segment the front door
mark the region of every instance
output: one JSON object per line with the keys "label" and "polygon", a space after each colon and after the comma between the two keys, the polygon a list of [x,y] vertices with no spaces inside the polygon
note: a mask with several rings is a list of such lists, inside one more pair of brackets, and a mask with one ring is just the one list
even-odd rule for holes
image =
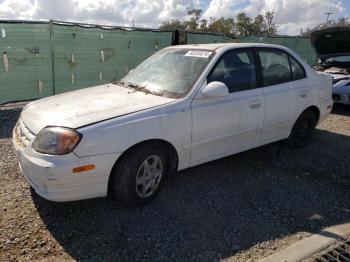
{"label": "front door", "polygon": [[265,99],[263,94],[261,88],[257,88],[256,79],[256,69],[253,51],[249,49],[236,49],[227,52],[220,58],[207,78],[207,83],[218,81],[225,83],[230,91],[228,96],[216,98],[205,98],[199,93],[192,103],[192,124],[191,165],[193,165],[215,159],[251,148],[256,146],[261,128],[262,128],[265,105]]}

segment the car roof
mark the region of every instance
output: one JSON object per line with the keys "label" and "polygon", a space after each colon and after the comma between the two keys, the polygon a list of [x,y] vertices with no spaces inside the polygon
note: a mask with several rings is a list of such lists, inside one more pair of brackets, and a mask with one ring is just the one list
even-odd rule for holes
{"label": "car roof", "polygon": [[216,43],[214,44],[195,44],[183,45],[179,45],[168,47],[169,48],[174,48],[193,49],[213,50],[217,50],[231,48],[238,48],[257,47],[266,47],[275,48],[286,49],[282,46],[269,44],[253,43]]}

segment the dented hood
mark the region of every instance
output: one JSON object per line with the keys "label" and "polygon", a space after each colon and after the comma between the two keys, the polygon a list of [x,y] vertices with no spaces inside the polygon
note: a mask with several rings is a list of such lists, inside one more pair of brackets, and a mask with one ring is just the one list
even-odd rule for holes
{"label": "dented hood", "polygon": [[350,27],[333,27],[314,31],[311,35],[311,42],[321,59],[323,59],[329,56],[337,54],[350,54]]}
{"label": "dented hood", "polygon": [[43,128],[47,126],[60,126],[76,128],[97,122],[143,110],[162,105],[174,101],[174,99],[168,98],[133,90],[128,88],[112,84],[105,85],[82,89],[43,99],[30,103],[22,112],[21,117],[27,126],[36,134]]}

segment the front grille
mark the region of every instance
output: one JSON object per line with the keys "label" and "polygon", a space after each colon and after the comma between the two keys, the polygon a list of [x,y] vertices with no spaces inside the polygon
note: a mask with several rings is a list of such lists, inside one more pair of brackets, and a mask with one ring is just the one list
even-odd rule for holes
{"label": "front grille", "polygon": [[350,262],[350,240],[346,240],[348,241],[339,242],[329,249],[318,254],[314,255],[314,257],[310,260],[308,261],[315,262]]}
{"label": "front grille", "polygon": [[17,143],[23,147],[27,147],[29,143],[30,143],[34,140],[35,136],[35,135],[22,120],[19,120],[15,129],[15,139]]}

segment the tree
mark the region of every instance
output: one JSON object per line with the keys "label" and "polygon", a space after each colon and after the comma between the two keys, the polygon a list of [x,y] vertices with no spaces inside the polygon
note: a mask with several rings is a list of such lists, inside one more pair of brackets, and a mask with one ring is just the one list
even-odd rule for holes
{"label": "tree", "polygon": [[274,16],[274,12],[267,11],[265,14],[265,29],[264,34],[271,35],[276,35],[277,32],[275,24],[273,22]]}
{"label": "tree", "polygon": [[186,25],[181,21],[177,19],[169,21],[163,23],[159,28],[159,29],[164,30],[170,30],[181,29],[185,30],[186,29]]}
{"label": "tree", "polygon": [[250,32],[254,35],[258,35],[265,34],[262,32],[265,32],[266,28],[266,24],[264,18],[264,16],[260,14],[261,15],[256,16],[251,26],[252,30],[252,32]]}
{"label": "tree", "polygon": [[348,23],[348,18],[347,18],[342,17],[338,19],[337,25],[340,26],[346,26]]}
{"label": "tree", "polygon": [[204,18],[203,19],[202,18],[200,22],[200,26],[199,26],[201,31],[206,31],[206,30],[208,27],[208,20]]}
{"label": "tree", "polygon": [[178,29],[203,32],[208,32],[221,33],[229,35],[249,36],[250,35],[276,35],[276,28],[273,22],[274,18],[274,13],[269,11],[264,14],[258,15],[253,19],[246,14],[247,13],[242,12],[237,15],[236,20],[233,18],[228,18],[222,17],[218,19],[212,17],[208,20],[202,17],[203,11],[200,9],[193,9],[188,11],[188,15],[190,16],[188,20],[181,21],[177,19],[165,22],[158,28],[163,29],[169,29],[171,30]]}
{"label": "tree", "polygon": [[178,19],[163,22],[159,29],[166,30],[180,29],[194,31],[203,30],[208,27],[207,26],[207,20],[205,19],[200,20],[202,15],[202,10],[200,9],[193,9],[189,11],[188,10],[188,15],[190,15],[190,19],[189,20],[181,21]]}
{"label": "tree", "polygon": [[233,34],[234,32],[235,23],[233,18],[226,18],[222,17],[219,19],[213,19],[212,17],[211,21],[206,29],[208,30],[205,30],[211,32],[215,32],[222,33],[228,35]]}
{"label": "tree", "polygon": [[187,29],[193,31],[197,31],[199,27],[199,22],[203,11],[200,9],[195,9],[188,11],[188,15],[191,15],[190,20],[185,22],[187,26]]}
{"label": "tree", "polygon": [[242,12],[237,15],[236,25],[236,29],[240,36],[259,35],[275,35],[276,33],[276,28],[274,22],[273,24],[274,14],[275,13],[267,11],[264,15],[261,14],[256,16],[253,21],[250,17],[248,17],[246,13]]}
{"label": "tree", "polygon": [[242,12],[240,13],[238,13],[236,20],[236,29],[239,35],[241,36],[245,36],[252,35],[253,30],[252,25],[252,19],[245,14],[247,13]]}

